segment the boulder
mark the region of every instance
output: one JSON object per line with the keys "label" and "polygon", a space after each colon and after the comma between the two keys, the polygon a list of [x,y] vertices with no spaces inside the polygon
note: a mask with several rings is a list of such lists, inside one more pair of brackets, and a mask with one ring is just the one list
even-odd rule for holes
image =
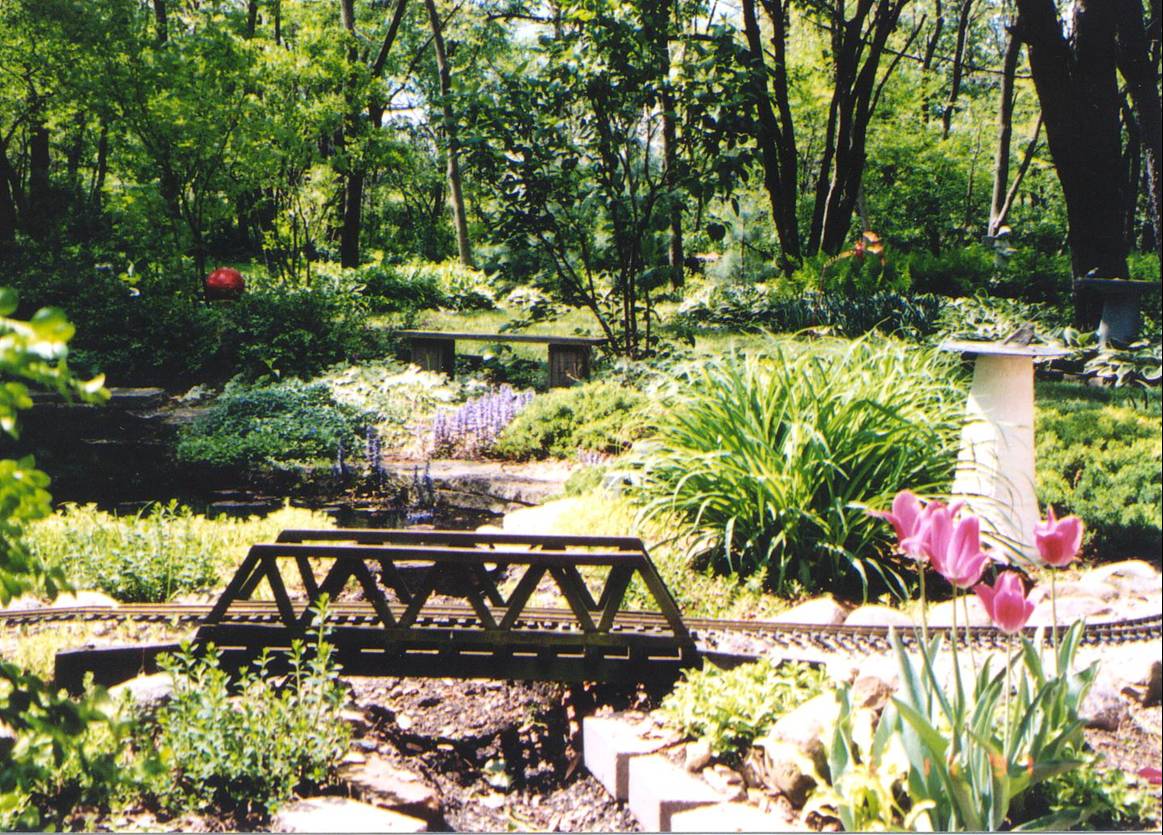
{"label": "boulder", "polygon": [[850,612],[844,621],[844,625],[857,626],[885,626],[912,627],[914,623],[912,618],[901,610],[881,605],[864,605]]}
{"label": "boulder", "polygon": [[351,763],[341,766],[338,777],[348,784],[353,796],[379,807],[399,812],[431,822],[439,821],[442,815],[442,803],[438,791],[425,783],[419,775],[395,766],[377,754],[369,753],[363,763]]}
{"label": "boulder", "polygon": [[847,609],[829,596],[825,596],[808,600],[793,607],[775,616],[772,620],[777,623],[793,624],[836,625],[844,623],[847,615]]}
{"label": "boulder", "polygon": [[6,611],[11,612],[33,610],[41,607],[41,603],[39,599],[33,595],[29,594],[25,594],[11,599],[6,606],[0,606],[0,611]]}
{"label": "boulder", "polygon": [[894,692],[894,686],[878,676],[872,675],[864,675],[857,678],[851,689],[849,698],[853,707],[859,709],[868,709],[876,713],[880,712],[888,703]]}
{"label": "boulder", "polygon": [[[952,626],[954,617],[953,609],[955,601],[949,600],[930,606],[927,611],[928,625],[932,627],[945,627]],[[969,613],[969,626],[989,626],[991,622],[990,618],[976,595],[970,595],[968,599]],[[956,621],[959,628],[965,626],[965,610],[963,600],[956,600]]]}
{"label": "boulder", "polygon": [[428,830],[425,821],[347,798],[324,796],[301,799],[285,806],[272,818],[271,831],[294,833],[374,833],[423,832]]}
{"label": "boulder", "polygon": [[808,701],[781,717],[766,736],[756,740],[745,764],[745,775],[753,786],[773,789],[785,795],[794,806],[801,806],[815,783],[814,774],[825,775],[827,768],[825,745],[839,712],[839,704],[832,693],[824,693]]}
{"label": "boulder", "polygon": [[[1095,619],[1112,614],[1111,604],[1098,597],[1086,596],[1066,596],[1058,595],[1056,610],[1058,623],[1063,626],[1067,626],[1080,619]],[[1029,626],[1048,626],[1052,625],[1055,609],[1051,604],[1051,598],[1048,594],[1038,602],[1028,622]]]}
{"label": "boulder", "polygon": [[811,758],[804,756],[794,745],[767,737],[762,737],[755,740],[744,761],[743,770],[747,783],[757,788],[778,792],[786,797],[793,806],[801,808],[816,783],[813,773],[815,766]]}
{"label": "boulder", "polygon": [[1159,572],[1150,564],[1141,560],[1126,560],[1097,567],[1086,572],[1079,581],[1085,585],[1108,584],[1123,592],[1140,591],[1153,586],[1157,591],[1163,581]]}
{"label": "boulder", "polygon": [[684,766],[688,772],[696,773],[704,769],[711,763],[713,756],[709,743],[704,740],[697,740],[685,746],[684,757]]}
{"label": "boulder", "polygon": [[174,688],[173,677],[168,673],[160,673],[141,675],[110,688],[109,693],[112,698],[119,701],[126,693],[136,709],[144,714],[151,714],[172,699]]}
{"label": "boulder", "polygon": [[730,801],[746,800],[747,796],[747,786],[743,776],[738,772],[722,764],[717,764],[709,768],[705,769],[701,776],[715,791],[722,795]]}
{"label": "boulder", "polygon": [[115,608],[120,605],[114,598],[102,592],[89,590],[91,591],[66,592],[59,594],[50,605],[53,608],[68,608],[81,607],[104,608]]}
{"label": "boulder", "polygon": [[1129,715],[1129,705],[1122,695],[1105,681],[1099,680],[1092,686],[1079,708],[1079,715],[1088,727],[1112,732],[1117,731],[1122,723]]}

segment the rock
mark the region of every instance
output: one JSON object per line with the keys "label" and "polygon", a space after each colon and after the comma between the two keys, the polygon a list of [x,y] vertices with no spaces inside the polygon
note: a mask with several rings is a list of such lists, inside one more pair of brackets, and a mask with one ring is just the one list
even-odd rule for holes
{"label": "rock", "polygon": [[30,594],[25,594],[11,599],[6,606],[0,606],[0,611],[16,612],[17,611],[25,611],[40,608],[41,604],[38,598]]}
{"label": "rock", "polygon": [[662,741],[649,738],[646,729],[642,727],[643,718],[630,713],[613,716],[588,716],[583,719],[583,754],[586,767],[616,800],[626,800],[629,795],[629,771],[631,761],[636,757],[653,754],[666,744]]}
{"label": "rock", "polygon": [[362,711],[350,709],[343,709],[340,714],[340,718],[350,726],[353,736],[358,737],[362,737],[367,733],[371,726],[366,716]]}
{"label": "rock", "polygon": [[805,601],[776,616],[772,620],[777,623],[825,625],[836,625],[844,623],[848,610],[829,596],[824,596]]}
{"label": "rock", "polygon": [[747,796],[747,787],[743,775],[723,764],[717,764],[702,772],[702,777],[712,788],[730,801],[746,800]]}
{"label": "rock", "polygon": [[58,595],[50,605],[51,608],[71,608],[78,607],[115,608],[119,606],[119,602],[107,594],[97,591],[79,591],[75,593],[64,592]]}
{"label": "rock", "polygon": [[844,621],[844,625],[857,626],[887,626],[910,627],[914,625],[912,618],[902,611],[887,606],[875,605],[866,605],[857,608],[850,613]]}
{"label": "rock", "polygon": [[858,665],[858,669],[853,681],[866,677],[877,679],[885,683],[889,690],[895,692],[900,686],[900,674],[899,663],[894,655],[885,653],[868,654]]}
{"label": "rock", "polygon": [[[1093,597],[1106,601],[1110,601],[1119,597],[1120,593],[1119,589],[1104,579],[1085,576],[1081,580],[1058,582],[1056,588],[1060,600],[1066,597]],[[1043,591],[1041,597],[1045,597],[1049,592],[1048,584]]]}
{"label": "rock", "polygon": [[774,812],[765,812],[755,806],[738,802],[728,802],[687,810],[673,814],[671,818],[671,832],[775,832],[808,831],[806,827],[799,826],[795,820],[785,815],[778,814],[778,809]]}
{"label": "rock", "polygon": [[396,767],[377,754],[369,753],[365,763],[354,763],[342,766],[339,771],[339,777],[347,783],[353,795],[377,806],[434,822],[441,818],[442,810],[441,799],[437,790],[427,785],[421,777],[409,771]]}
{"label": "rock", "polygon": [[283,807],[272,819],[271,830],[275,832],[302,833],[375,833],[420,832],[427,831],[427,824],[422,820],[346,798],[325,796],[307,798],[293,802]]}
{"label": "rock", "polygon": [[850,693],[850,700],[853,707],[858,709],[863,708],[879,713],[887,704],[894,692],[894,687],[878,676],[865,675],[856,679],[852,686]]}
{"label": "rock", "polygon": [[796,806],[801,806],[810,790],[815,784],[813,773],[824,775],[827,769],[825,745],[839,712],[839,705],[832,693],[825,693],[811,699],[783,716],[776,722],[767,736],[756,740],[746,760],[748,776],[753,785],[771,788],[783,794]]}
{"label": "rock", "polygon": [[646,831],[665,832],[670,830],[671,818],[676,813],[703,805],[711,805],[725,800],[707,784],[671,763],[666,757],[657,754],[634,757],[629,763],[629,792],[628,805],[642,827]]}
{"label": "rock", "polygon": [[1140,560],[1126,560],[1097,567],[1086,572],[1079,582],[1085,584],[1107,583],[1123,591],[1135,591],[1151,586],[1158,587],[1162,579],[1159,572],[1147,562]]}
{"label": "rock", "polygon": [[109,695],[116,700],[122,698],[123,694],[128,694],[136,709],[148,715],[154,713],[159,708],[170,701],[173,697],[174,683],[171,674],[162,672],[148,675],[140,675],[130,680],[109,688]]}
{"label": "rock", "polygon": [[[1144,706],[1152,706],[1160,703],[1163,689],[1163,664],[1158,657],[1152,658],[1141,656],[1123,669],[1123,680],[1120,693]],[[1154,645],[1156,653],[1159,646]]]}
{"label": "rock", "polygon": [[[927,612],[928,624],[933,627],[953,625],[953,608],[955,600],[947,600],[929,607]],[[969,605],[969,620],[971,626],[989,626],[991,622],[990,617],[975,594],[967,597]],[[956,603],[956,620],[959,629],[965,625],[965,610],[963,601],[959,599]]]}
{"label": "rock", "polygon": [[684,766],[688,772],[696,773],[702,770],[711,763],[713,756],[710,746],[705,740],[698,740],[688,744],[685,748]]}
{"label": "rock", "polygon": [[801,808],[816,783],[813,773],[815,763],[798,750],[795,745],[766,737],[761,737],[754,742],[744,761],[744,775],[749,785],[783,794],[793,806]]}
{"label": "rock", "polygon": [[502,525],[505,533],[518,533],[531,535],[554,534],[567,529],[568,521],[571,517],[576,516],[585,503],[582,499],[574,497],[551,501],[539,506],[519,509],[505,515]]}
{"label": "rock", "polygon": [[1088,727],[1112,732],[1117,731],[1122,723],[1129,715],[1129,706],[1119,692],[1110,687],[1104,682],[1098,681],[1092,686],[1079,708],[1079,715]]}
{"label": "rock", "polygon": [[[1110,604],[1098,597],[1068,596],[1064,597],[1060,595],[1057,601],[1056,612],[1059,625],[1068,626],[1078,619],[1091,619],[1112,613]],[[1029,626],[1048,626],[1052,624],[1054,611],[1049,593],[1037,605],[1028,622]]]}

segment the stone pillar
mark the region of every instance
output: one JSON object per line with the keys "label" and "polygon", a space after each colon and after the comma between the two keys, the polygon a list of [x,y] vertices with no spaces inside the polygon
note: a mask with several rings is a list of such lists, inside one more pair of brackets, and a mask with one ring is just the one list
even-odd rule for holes
{"label": "stone pillar", "polygon": [[1032,531],[1040,516],[1035,487],[1034,394],[1033,357],[1063,353],[1046,347],[983,343],[952,343],[943,347],[976,355],[972,386],[968,400],[957,467],[952,492],[955,498],[965,500],[970,510],[980,518],[983,537],[1004,552],[1030,558],[1036,555]]}

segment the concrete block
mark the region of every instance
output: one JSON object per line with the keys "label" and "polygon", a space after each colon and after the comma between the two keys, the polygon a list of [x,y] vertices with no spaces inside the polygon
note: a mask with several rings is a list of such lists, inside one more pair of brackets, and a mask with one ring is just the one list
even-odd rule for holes
{"label": "concrete block", "polygon": [[645,831],[670,832],[673,815],[682,811],[722,802],[724,798],[703,781],[693,776],[660,755],[632,757],[629,764],[629,808]]}
{"label": "concrete block", "polygon": [[347,798],[326,796],[303,799],[284,806],[273,819],[271,829],[275,832],[310,833],[407,833],[427,831],[427,824],[423,820]]}
{"label": "concrete block", "polygon": [[765,833],[790,831],[803,828],[798,826],[795,821],[780,815],[765,813],[755,806],[739,802],[730,802],[694,808],[674,813],[671,818],[670,832],[758,832]]}
{"label": "concrete block", "polygon": [[589,716],[583,719],[583,743],[584,765],[616,800],[626,801],[629,796],[629,763],[632,758],[654,753],[664,746],[666,740],[648,739],[641,734],[638,725],[616,716],[608,717]]}

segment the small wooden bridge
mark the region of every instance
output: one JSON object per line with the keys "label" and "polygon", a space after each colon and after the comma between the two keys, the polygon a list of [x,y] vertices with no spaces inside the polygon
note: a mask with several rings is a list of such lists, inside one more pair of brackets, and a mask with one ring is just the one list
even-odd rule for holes
{"label": "small wooden bridge", "polygon": [[[326,597],[328,638],[346,675],[466,677],[565,681],[660,682],[676,679],[681,669],[701,663],[692,637],[640,538],[402,530],[284,530],[274,542],[253,545],[217,602],[199,623],[193,642],[203,647],[214,644],[226,669],[241,670],[267,651],[273,654],[272,670],[280,670],[292,641],[308,639],[322,598]],[[99,684],[124,679],[154,665],[138,649],[62,653],[57,660],[57,683],[71,687],[88,671],[97,672]],[[628,596],[641,605],[636,610],[625,607]]]}

